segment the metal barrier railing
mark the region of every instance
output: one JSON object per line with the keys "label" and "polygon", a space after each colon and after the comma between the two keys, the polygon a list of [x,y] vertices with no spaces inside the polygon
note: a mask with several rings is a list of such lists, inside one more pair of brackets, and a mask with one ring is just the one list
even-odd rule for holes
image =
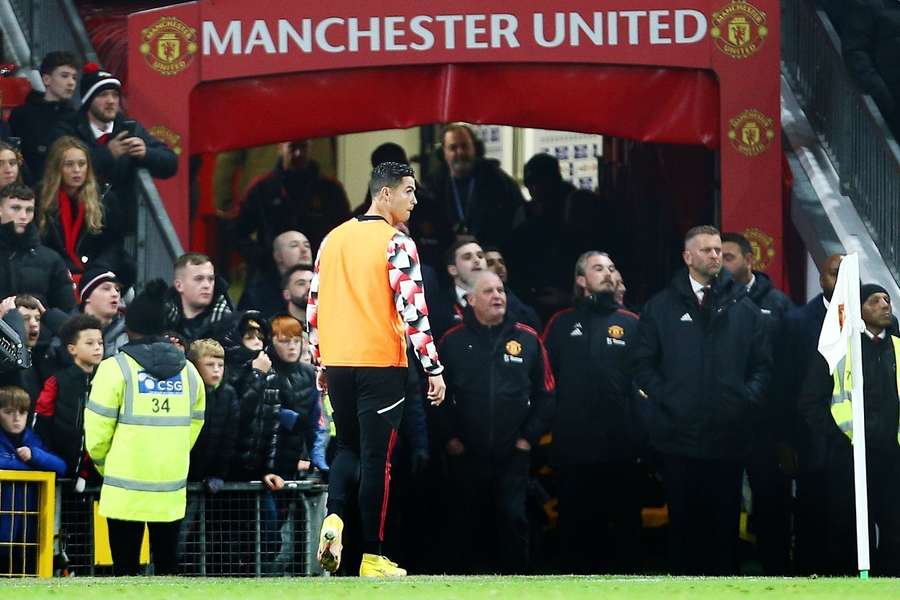
{"label": "metal barrier railing", "polygon": [[10,5],[15,15],[30,52],[24,58],[28,60],[19,63],[22,67],[36,68],[41,58],[48,52],[58,50],[73,50],[90,61],[97,61],[97,57],[75,8],[72,0],[42,0],[38,2],[31,0],[10,0]]}
{"label": "metal barrier railing", "polygon": [[[324,516],[326,486],[318,480],[286,482],[284,490],[272,493],[260,483],[226,483],[221,491],[213,495],[206,493],[201,486],[189,485],[186,514],[182,524],[179,545],[180,571],[187,576],[263,577],[268,576],[307,576],[321,574],[315,556],[321,523]],[[99,498],[99,489],[90,488],[81,493],[75,492],[70,485],[60,484],[61,510],[59,546],[66,556],[70,574],[90,576],[112,574],[112,566],[100,559],[95,544],[95,504]]]}
{"label": "metal barrier railing", "polygon": [[149,173],[144,169],[139,169],[135,184],[135,196],[137,200],[137,226],[133,254],[137,263],[137,282],[143,283],[155,278],[162,278],[167,281],[172,281],[174,261],[185,252],[172,223]]}
{"label": "metal barrier railing", "polygon": [[900,279],[900,147],[871,97],[860,92],[844,65],[838,36],[824,12],[816,11],[810,0],[789,0],[782,3],[782,73],[789,82],[839,176],[843,193],[849,196],[873,237],[877,246],[895,279]]}
{"label": "metal barrier railing", "polygon": [[0,577],[50,577],[52,573],[55,490],[55,474],[51,472],[0,470]]}

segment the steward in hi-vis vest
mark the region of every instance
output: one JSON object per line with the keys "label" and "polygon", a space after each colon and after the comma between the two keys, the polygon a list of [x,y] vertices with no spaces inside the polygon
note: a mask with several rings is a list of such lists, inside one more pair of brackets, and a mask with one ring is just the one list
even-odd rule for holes
{"label": "steward in hi-vis vest", "polygon": [[179,349],[163,337],[163,296],[167,284],[159,280],[149,283],[146,290],[129,305],[126,320],[130,342],[117,354],[104,360],[96,370],[84,418],[86,447],[99,472],[104,478],[98,511],[108,519],[110,544],[116,575],[136,574],[144,523],[148,522],[156,574],[174,574],[177,570],[176,554],[179,524],[184,515],[190,451],[202,428],[205,408],[205,390],[200,375]]}

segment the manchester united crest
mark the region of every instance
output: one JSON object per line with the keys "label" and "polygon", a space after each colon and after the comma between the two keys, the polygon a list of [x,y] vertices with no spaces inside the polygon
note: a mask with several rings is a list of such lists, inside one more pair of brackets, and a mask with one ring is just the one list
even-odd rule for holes
{"label": "manchester united crest", "polygon": [[182,153],[181,140],[181,136],[165,126],[159,125],[148,128],[148,132],[155,138],[164,143],[178,156]]}
{"label": "manchester united crest", "polygon": [[726,55],[736,59],[743,59],[751,56],[757,52],[762,46],[769,33],[766,23],[767,18],[765,12],[742,0],[732,0],[729,4],[712,14],[712,26],[710,30],[710,34],[716,46]]}
{"label": "manchester united crest", "polygon": [[187,69],[198,49],[196,29],[189,26],[178,18],[172,17],[162,17],[158,22],[142,31],[143,42],[140,46],[140,51],[149,66],[163,75],[175,75]]}
{"label": "manchester united crest", "polygon": [[622,339],[624,335],[624,330],[621,326],[617,325],[613,325],[608,328],[608,336],[614,339]]}
{"label": "manchester united crest", "polygon": [[509,340],[505,346],[506,353],[512,356],[517,357],[521,355],[523,350],[522,346],[518,341],[514,340]]}
{"label": "manchester united crest", "polygon": [[758,110],[750,109],[742,112],[735,117],[729,120],[729,126],[728,137],[733,147],[740,153],[750,157],[757,156],[765,151],[775,137],[774,121]]}
{"label": "manchester united crest", "polygon": [[755,269],[762,271],[766,271],[774,258],[776,254],[773,238],[758,228],[752,227],[746,229],[743,233],[744,237],[750,242],[753,252],[753,265]]}

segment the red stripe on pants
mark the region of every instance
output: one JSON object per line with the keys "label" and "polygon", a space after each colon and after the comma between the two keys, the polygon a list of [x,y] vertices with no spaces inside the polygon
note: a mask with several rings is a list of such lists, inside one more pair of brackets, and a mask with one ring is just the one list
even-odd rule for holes
{"label": "red stripe on pants", "polygon": [[379,541],[383,543],[384,535],[384,531],[388,507],[391,463],[391,459],[397,440],[397,430],[392,428],[388,444],[385,462],[384,481],[384,489],[383,500],[380,519],[379,536]]}

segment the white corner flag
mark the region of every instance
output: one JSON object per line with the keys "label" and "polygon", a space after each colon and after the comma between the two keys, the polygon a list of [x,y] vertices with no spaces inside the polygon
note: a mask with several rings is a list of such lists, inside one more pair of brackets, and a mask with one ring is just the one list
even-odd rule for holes
{"label": "white corner flag", "polygon": [[828,362],[829,372],[833,374],[838,365],[845,360],[849,348],[851,359],[850,371],[852,378],[852,442],[854,454],[854,479],[856,514],[858,567],[861,577],[867,578],[870,567],[865,434],[861,335],[865,328],[861,313],[859,266],[858,254],[852,253],[842,258],[837,280],[821,331],[817,349]]}

